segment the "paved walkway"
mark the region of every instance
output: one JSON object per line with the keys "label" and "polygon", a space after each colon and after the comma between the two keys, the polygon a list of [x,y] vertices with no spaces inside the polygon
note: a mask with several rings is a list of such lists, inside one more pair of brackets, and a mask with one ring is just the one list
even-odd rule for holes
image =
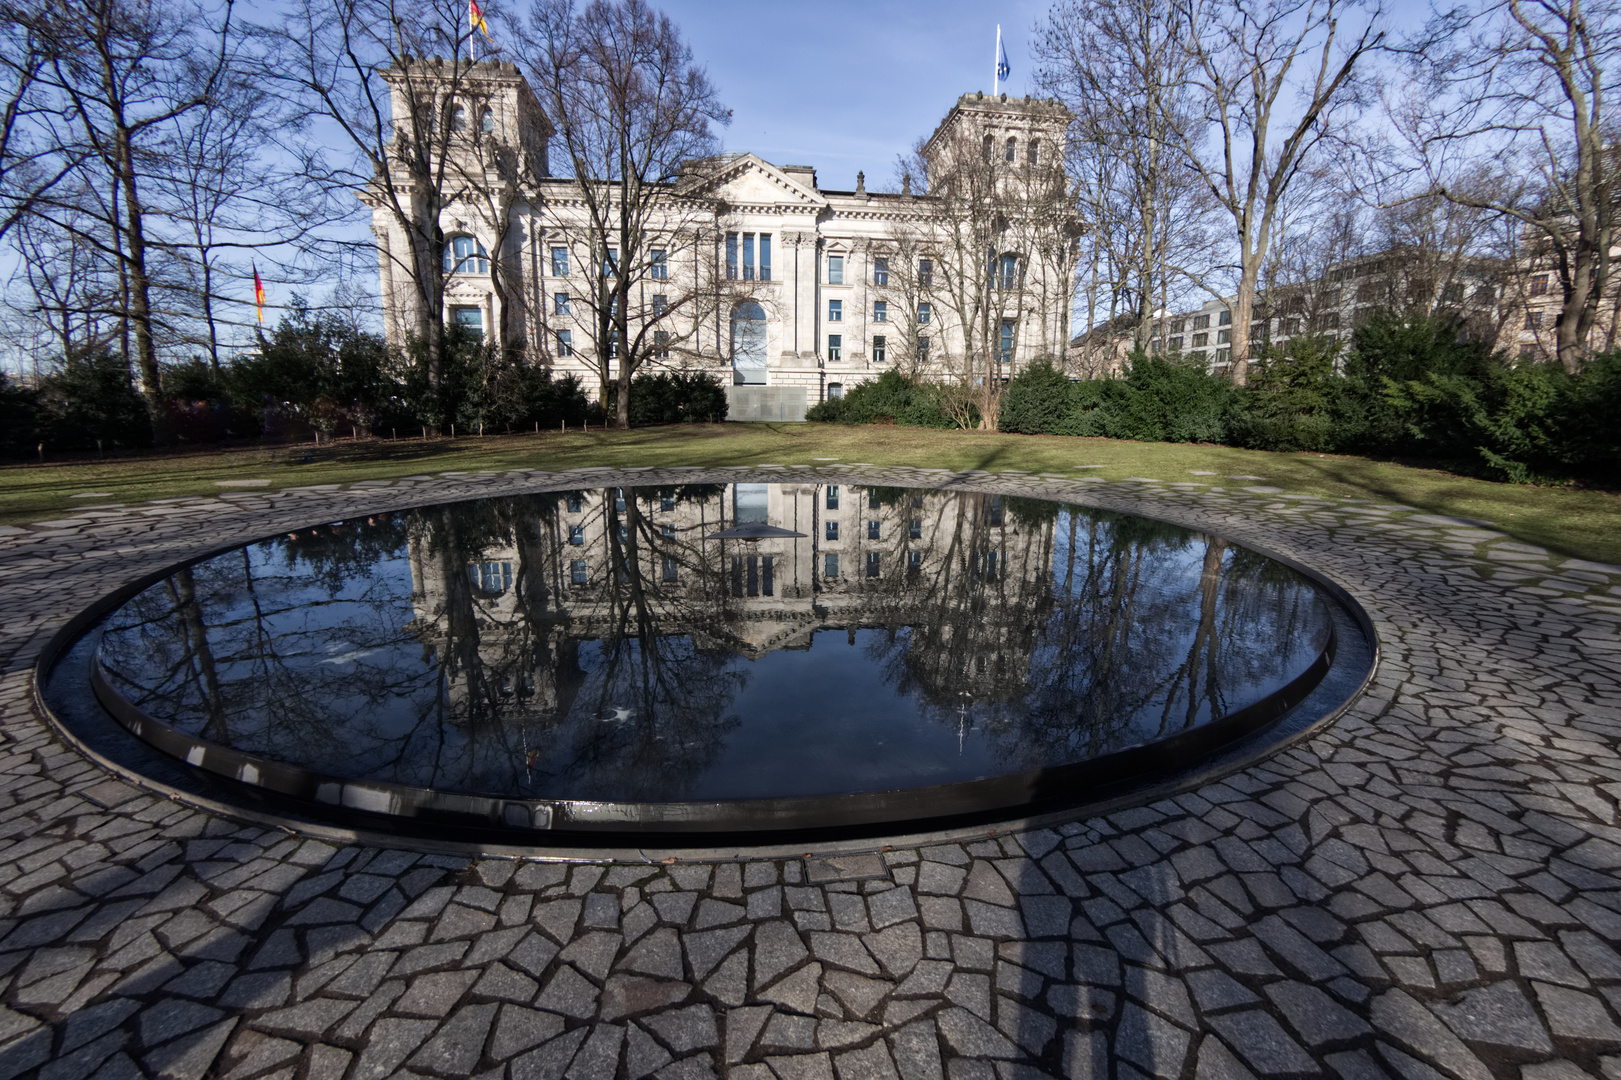
{"label": "paved walkway", "polygon": [[[0,538],[0,1076],[365,1078],[399,1076],[697,1080],[718,1075],[764,1080],[1020,1080],[1027,1077],[1275,1077],[1621,1080],[1621,754],[1621,569],[1559,559],[1478,526],[1389,506],[1280,496],[1249,477],[1183,485],[1014,477],[1021,486],[1218,529],[1304,560],[1345,584],[1377,621],[1385,655],[1374,687],[1337,725],[1265,763],[1170,800],[1057,827],[972,843],[901,849],[839,868],[799,861],[589,865],[449,857],[304,838],[217,817],[113,780],[55,739],[30,702],[30,666],[51,629],[115,584],[205,546],[371,510],[536,484],[545,474],[489,473],[97,509]],[[671,473],[574,472],[568,486],[662,481]],[[884,469],[887,483],[927,483],[944,474]]]}

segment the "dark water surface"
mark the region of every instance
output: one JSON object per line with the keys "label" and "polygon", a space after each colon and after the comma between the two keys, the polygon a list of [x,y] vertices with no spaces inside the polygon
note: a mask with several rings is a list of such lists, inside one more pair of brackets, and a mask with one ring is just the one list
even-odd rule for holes
{"label": "dark water surface", "polygon": [[[516,798],[671,801],[826,795],[935,785],[1080,761],[1176,734],[1243,707],[1289,683],[1316,659],[1330,635],[1330,608],[1309,580],[1277,562],[1213,537],[1146,519],[1046,501],[969,492],[804,484],[582,490],[428,507],[303,530],[196,563],[139,594],[107,619],[97,654],[115,688],[147,714],[203,739],[336,777]],[[781,534],[750,542],[712,534],[762,524]]]}

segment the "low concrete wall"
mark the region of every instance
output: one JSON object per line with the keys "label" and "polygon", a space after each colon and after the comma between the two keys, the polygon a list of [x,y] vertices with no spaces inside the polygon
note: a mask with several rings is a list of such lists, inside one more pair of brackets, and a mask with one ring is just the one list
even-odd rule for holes
{"label": "low concrete wall", "polygon": [[757,421],[796,422],[804,420],[807,409],[807,389],[802,386],[733,385],[724,387],[728,403],[728,421]]}

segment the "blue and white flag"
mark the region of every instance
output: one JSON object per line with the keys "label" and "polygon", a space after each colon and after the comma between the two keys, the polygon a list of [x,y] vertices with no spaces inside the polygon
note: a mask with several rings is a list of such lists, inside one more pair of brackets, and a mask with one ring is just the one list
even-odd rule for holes
{"label": "blue and white flag", "polygon": [[1010,77],[1011,69],[1006,55],[1005,48],[1000,41],[1000,32],[998,27],[998,51],[997,78],[1004,81]]}

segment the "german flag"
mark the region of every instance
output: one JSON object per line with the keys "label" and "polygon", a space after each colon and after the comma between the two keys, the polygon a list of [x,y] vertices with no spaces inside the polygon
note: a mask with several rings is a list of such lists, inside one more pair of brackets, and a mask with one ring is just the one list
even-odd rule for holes
{"label": "german flag", "polygon": [[254,296],[258,321],[261,325],[264,321],[265,290],[257,270],[255,262],[253,266]]}
{"label": "german flag", "polygon": [[492,45],[493,41],[481,8],[475,0],[469,0],[469,13],[470,29],[478,29]]}

